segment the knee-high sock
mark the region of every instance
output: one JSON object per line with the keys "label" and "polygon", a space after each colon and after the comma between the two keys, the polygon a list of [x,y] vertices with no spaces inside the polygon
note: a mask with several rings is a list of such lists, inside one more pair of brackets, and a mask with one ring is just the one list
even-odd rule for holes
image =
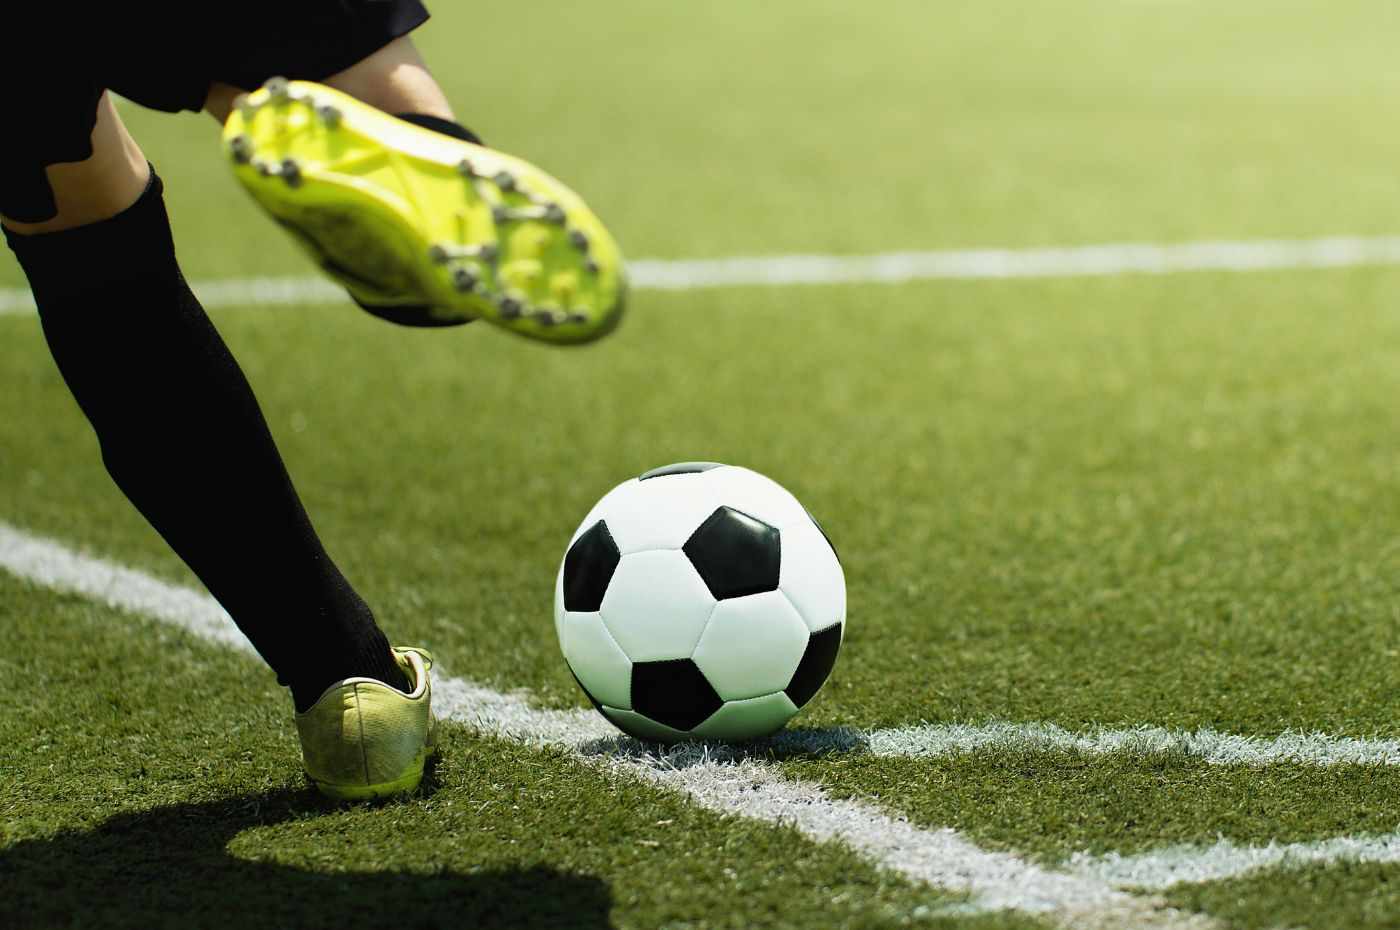
{"label": "knee-high sock", "polygon": [[29,236],[6,234],[30,281],[49,346],[60,371],[97,435],[106,467],[118,486],[218,599],[292,693],[298,709],[306,709],[327,685],[340,678],[364,674],[403,688],[406,683],[371,612],[325,552],[295,492],[248,382],[180,273],[158,179],[152,171],[150,186],[134,205],[112,219],[67,231]]}

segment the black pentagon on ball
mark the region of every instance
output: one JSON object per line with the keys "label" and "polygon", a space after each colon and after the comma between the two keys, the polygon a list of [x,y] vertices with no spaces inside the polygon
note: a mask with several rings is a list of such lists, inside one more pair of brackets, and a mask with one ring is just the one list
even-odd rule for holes
{"label": "black pentagon on ball", "polygon": [[567,611],[586,612],[597,611],[620,560],[620,552],[604,521],[600,520],[579,537],[566,553],[563,574],[564,607]]}
{"label": "black pentagon on ball", "polygon": [[715,598],[720,600],[776,590],[779,584],[781,557],[780,530],[760,520],[727,506],[721,506],[705,520],[684,545],[683,550]]}
{"label": "black pentagon on ball", "polygon": [[634,663],[632,668],[631,699],[633,710],[657,722],[677,730],[686,731],[696,727],[722,706],[723,701],[694,662],[688,658],[684,659]]}
{"label": "black pentagon on ball", "polygon": [[640,476],[639,480],[646,480],[665,476],[701,473],[716,468],[722,467],[722,463],[706,462],[683,462],[660,467],[647,471]]}
{"label": "black pentagon on ball", "polygon": [[785,692],[796,707],[801,708],[813,698],[828,677],[835,664],[842,637],[842,624],[838,623],[811,635],[803,656]]}

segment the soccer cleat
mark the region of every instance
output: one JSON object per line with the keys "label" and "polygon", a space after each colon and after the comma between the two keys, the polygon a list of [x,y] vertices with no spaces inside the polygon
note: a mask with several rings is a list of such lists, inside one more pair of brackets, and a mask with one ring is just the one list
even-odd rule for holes
{"label": "soccer cleat", "polygon": [[527,337],[559,344],[594,341],[615,327],[623,311],[627,287],[621,252],[601,222],[574,192],[529,162],[400,120],[324,85],[274,78],[254,93],[240,97],[226,124],[222,138],[235,174],[257,203],[279,222],[322,268],[370,311],[393,319],[420,313],[419,325],[448,325],[480,318]]}
{"label": "soccer cleat", "polygon": [[436,748],[436,721],[431,709],[430,653],[414,647],[394,647],[393,652],[413,688],[407,695],[376,679],[360,677],[346,679],[330,685],[313,706],[295,717],[307,775],[322,793],[336,800],[369,800],[413,791],[420,784],[426,762]]}

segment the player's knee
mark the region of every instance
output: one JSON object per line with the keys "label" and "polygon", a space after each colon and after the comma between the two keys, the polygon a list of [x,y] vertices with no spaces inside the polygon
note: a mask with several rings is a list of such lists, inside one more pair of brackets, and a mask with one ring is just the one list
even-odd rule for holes
{"label": "player's knee", "polygon": [[[0,203],[0,219],[10,231],[22,235],[56,232],[92,224],[113,217],[135,203],[147,187],[150,176],[149,166],[140,149],[122,124],[109,97],[104,95],[99,103],[92,135],[92,155],[83,161],[51,164],[25,184],[25,189],[18,193],[6,192],[6,203]],[[14,196],[23,201],[24,211],[7,204]]]}

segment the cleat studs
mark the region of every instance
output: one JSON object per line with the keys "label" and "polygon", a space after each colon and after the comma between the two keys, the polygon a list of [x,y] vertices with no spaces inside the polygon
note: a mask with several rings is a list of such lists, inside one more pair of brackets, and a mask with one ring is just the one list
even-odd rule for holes
{"label": "cleat studs", "polygon": [[510,297],[502,297],[499,301],[498,306],[502,319],[509,320],[514,320],[519,318],[523,312],[523,307],[520,301]]}
{"label": "cleat studs", "polygon": [[297,163],[293,159],[287,158],[282,161],[279,174],[280,173],[286,183],[292,187],[297,187],[301,184],[302,178],[301,172]]}
{"label": "cleat studs", "polygon": [[492,216],[496,223],[527,221],[540,221],[554,225],[562,225],[564,221],[563,209],[552,205],[541,205],[513,208],[504,204],[495,204],[492,209]]}
{"label": "cleat studs", "polygon": [[493,243],[461,246],[448,243],[434,243],[427,248],[426,253],[430,260],[437,264],[444,264],[456,259],[476,259],[489,263],[494,261],[498,253],[498,246]]}
{"label": "cleat studs", "polygon": [[244,135],[238,135],[230,139],[229,147],[232,158],[239,164],[247,164],[251,161],[252,155],[251,143],[248,137]]}
{"label": "cleat studs", "polygon": [[476,176],[474,167],[470,161],[464,158],[457,164],[456,169],[460,174],[466,177],[471,178]]}
{"label": "cleat studs", "polygon": [[563,322],[564,314],[560,312],[547,309],[539,309],[532,314],[533,318],[541,325],[547,327],[552,327],[558,323]]}
{"label": "cleat studs", "polygon": [[513,191],[516,187],[516,179],[508,172],[503,171],[496,174],[493,179],[496,185],[503,191]]}
{"label": "cleat studs", "polygon": [[321,120],[327,127],[334,128],[340,124],[342,117],[341,111],[336,107],[329,105],[324,105],[316,107],[316,113]]}
{"label": "cleat studs", "polygon": [[590,257],[584,261],[584,270],[590,274],[598,274],[600,270],[598,263]]}
{"label": "cleat studs", "polygon": [[469,269],[459,267],[452,270],[452,279],[454,287],[459,291],[464,292],[472,291],[476,287],[478,279],[476,275]]}
{"label": "cleat studs", "polygon": [[568,314],[567,318],[568,322],[576,324],[586,324],[589,320],[589,316],[585,313],[578,311],[573,311]]}
{"label": "cleat studs", "polygon": [[587,250],[589,246],[589,240],[586,234],[582,230],[574,229],[569,231],[569,239],[572,245],[581,250]]}
{"label": "cleat studs", "polygon": [[286,78],[280,77],[272,77],[263,84],[263,88],[267,93],[270,99],[279,101],[284,100],[289,98],[289,84]]}
{"label": "cleat studs", "polygon": [[266,161],[256,160],[252,162],[254,169],[263,177],[269,177],[274,173],[272,167]]}

